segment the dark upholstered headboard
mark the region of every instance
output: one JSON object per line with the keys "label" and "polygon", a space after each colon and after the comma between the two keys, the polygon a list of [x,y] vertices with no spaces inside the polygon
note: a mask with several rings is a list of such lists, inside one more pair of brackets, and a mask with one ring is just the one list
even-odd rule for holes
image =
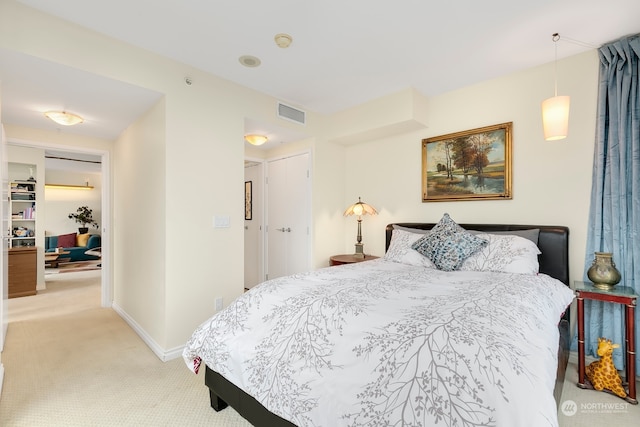
{"label": "dark upholstered headboard", "polygon": [[[569,231],[568,227],[560,226],[534,225],[478,224],[458,224],[462,227],[468,230],[475,230],[488,232],[497,231],[505,231],[535,229],[539,229],[538,246],[541,252],[539,259],[540,272],[546,274],[559,280],[569,287],[569,264],[568,257]],[[435,223],[396,223],[395,225],[404,227],[428,230],[435,226]],[[386,226],[386,240],[385,251],[389,248],[394,223]]]}

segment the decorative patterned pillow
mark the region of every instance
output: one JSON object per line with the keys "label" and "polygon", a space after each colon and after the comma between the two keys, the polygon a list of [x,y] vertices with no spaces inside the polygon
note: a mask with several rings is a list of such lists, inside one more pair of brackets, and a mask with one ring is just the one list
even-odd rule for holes
{"label": "decorative patterned pillow", "polygon": [[463,262],[459,269],[466,271],[487,271],[526,274],[537,274],[539,271],[538,254],[541,253],[538,247],[529,239],[514,235],[504,235],[482,233],[475,235],[490,242],[481,250],[472,255]]}
{"label": "decorative patterned pillow", "polygon": [[445,213],[441,219],[432,229],[430,233],[426,234],[413,244],[412,248],[432,260],[438,269],[446,271],[450,271],[457,270],[467,258],[487,244],[487,241],[472,234],[467,231],[452,220],[449,215]]}
{"label": "decorative patterned pillow", "polygon": [[419,253],[411,247],[414,242],[424,236],[424,234],[410,232],[394,228],[392,232],[392,235],[389,247],[383,258],[389,261],[416,266],[420,266],[428,268],[436,268],[432,261]]}

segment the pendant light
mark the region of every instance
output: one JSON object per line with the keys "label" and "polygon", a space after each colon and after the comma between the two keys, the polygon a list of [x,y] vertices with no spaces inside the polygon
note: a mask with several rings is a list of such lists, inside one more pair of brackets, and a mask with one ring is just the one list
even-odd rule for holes
{"label": "pendant light", "polygon": [[558,140],[566,138],[568,134],[568,127],[570,103],[570,96],[557,96],[557,43],[560,39],[559,33],[553,33],[552,38],[555,45],[554,80],[554,97],[548,98],[542,102],[542,115],[545,140],[550,141]]}

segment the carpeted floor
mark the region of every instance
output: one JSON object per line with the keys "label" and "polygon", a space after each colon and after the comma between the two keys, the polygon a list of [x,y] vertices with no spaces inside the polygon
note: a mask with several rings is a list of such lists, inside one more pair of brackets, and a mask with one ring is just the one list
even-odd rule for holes
{"label": "carpeted floor", "polygon": [[196,376],[188,370],[181,358],[162,363],[124,321],[111,309],[100,308],[100,271],[60,274],[46,280],[48,290],[31,297],[9,299],[10,322],[2,358],[5,374],[0,403],[0,427],[107,426],[220,426],[246,427],[251,425],[232,410],[227,410],[217,413],[209,406],[208,394],[202,374]]}
{"label": "carpeted floor", "polygon": [[[46,276],[47,289],[34,296],[9,299],[9,327],[2,359],[5,375],[0,404],[0,427],[143,426],[210,426],[249,427],[249,423],[230,408],[217,413],[211,409],[202,373],[196,376],[187,369],[181,358],[162,363],[132,330],[113,310],[100,307],[100,270]],[[564,427],[612,425],[621,426],[639,426],[640,408],[607,393],[579,389],[575,384],[577,380],[577,360],[573,353],[563,390],[562,402],[559,413],[559,426]]]}

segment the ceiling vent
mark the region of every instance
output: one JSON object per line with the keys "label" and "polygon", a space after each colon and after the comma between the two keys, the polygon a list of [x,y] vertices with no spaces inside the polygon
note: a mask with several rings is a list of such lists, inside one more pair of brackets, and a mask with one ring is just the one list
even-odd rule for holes
{"label": "ceiling vent", "polygon": [[300,124],[304,125],[306,122],[306,112],[303,111],[282,103],[278,101],[277,106],[277,113],[278,117]]}

